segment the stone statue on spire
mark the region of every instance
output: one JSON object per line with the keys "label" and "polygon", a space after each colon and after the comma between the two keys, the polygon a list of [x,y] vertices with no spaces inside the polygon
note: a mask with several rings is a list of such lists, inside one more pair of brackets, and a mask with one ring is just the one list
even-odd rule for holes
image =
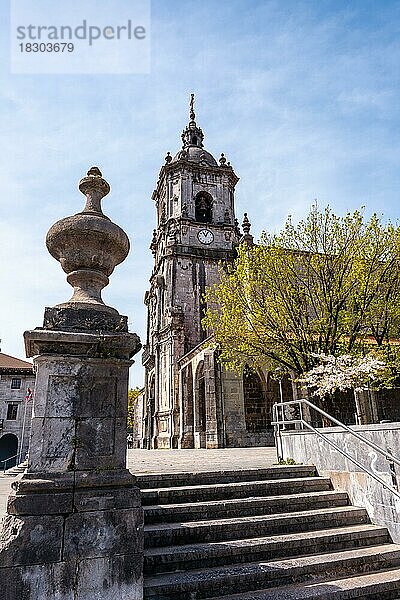
{"label": "stone statue on spire", "polygon": [[190,119],[191,121],[195,121],[194,103],[195,98],[195,94],[193,93],[191,94],[190,105]]}

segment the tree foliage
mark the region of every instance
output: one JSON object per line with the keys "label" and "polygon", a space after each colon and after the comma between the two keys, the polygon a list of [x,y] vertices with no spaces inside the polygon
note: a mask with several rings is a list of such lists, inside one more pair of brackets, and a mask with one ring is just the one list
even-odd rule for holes
{"label": "tree foliage", "polygon": [[221,282],[208,290],[206,296],[208,309],[203,322],[219,345],[221,359],[229,368],[242,368],[244,364],[280,366],[299,375],[318,365],[317,355],[363,354],[371,342],[392,355],[397,350],[389,340],[399,337],[400,327],[400,236],[399,229],[391,224],[383,224],[375,214],[367,221],[359,210],[339,218],[328,208],[321,211],[314,205],[306,218],[295,225],[289,217],[282,231],[276,234],[263,233],[260,244],[250,247],[241,244],[233,269],[227,272],[221,269]]}
{"label": "tree foliage", "polygon": [[127,427],[130,429],[132,429],[134,425],[135,411],[134,412],[135,402],[141,391],[140,387],[136,387],[128,390],[128,406]]}

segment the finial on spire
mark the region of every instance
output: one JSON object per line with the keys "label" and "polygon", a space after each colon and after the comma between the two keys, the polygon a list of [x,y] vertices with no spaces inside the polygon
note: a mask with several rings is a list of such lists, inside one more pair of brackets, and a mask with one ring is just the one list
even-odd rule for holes
{"label": "finial on spire", "polygon": [[190,105],[190,119],[191,121],[195,121],[194,103],[195,98],[195,94],[193,93],[191,94]]}
{"label": "finial on spire", "polygon": [[252,235],[250,233],[251,224],[248,218],[248,217],[247,213],[244,213],[244,217],[242,225],[243,230],[243,234],[239,241],[240,244],[246,243],[248,247],[250,247],[254,245],[254,239]]}
{"label": "finial on spire", "polygon": [[248,218],[248,217],[247,213],[244,213],[244,217],[242,225],[243,231],[245,235],[248,235],[250,232],[251,224]]}

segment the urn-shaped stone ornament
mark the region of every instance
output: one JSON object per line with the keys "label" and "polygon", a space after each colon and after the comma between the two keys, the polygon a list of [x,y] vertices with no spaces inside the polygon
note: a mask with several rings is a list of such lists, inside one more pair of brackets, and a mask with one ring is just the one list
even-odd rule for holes
{"label": "urn-shaped stone ornament", "polygon": [[63,269],[67,274],[67,281],[74,289],[73,295],[68,302],[57,305],[58,308],[93,309],[114,314],[119,314],[114,308],[106,306],[101,297],[101,291],[109,282],[109,277],[117,265],[124,261],[129,251],[129,239],[123,230],[102,213],[101,202],[102,198],[110,192],[110,185],[103,179],[102,174],[97,167],[92,167],[84,178],[79,182],[79,189],[86,197],[86,204],[82,212],[60,220],[53,225],[47,233],[46,244],[51,255],[60,262]]}

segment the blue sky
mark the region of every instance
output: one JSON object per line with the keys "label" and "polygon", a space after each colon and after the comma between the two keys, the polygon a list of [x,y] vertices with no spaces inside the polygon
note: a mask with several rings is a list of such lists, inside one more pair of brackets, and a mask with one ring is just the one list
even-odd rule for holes
{"label": "blue sky", "polygon": [[[80,210],[84,202],[76,184],[90,166],[98,164],[113,190],[103,203],[104,212],[127,231],[133,245],[126,263],[117,267],[104,294],[105,301],[129,316],[130,328],[144,339],[145,319],[143,299],[152,265],[149,247],[155,217],[151,194],[166,152],[176,153],[180,146],[180,134],[187,120],[189,94],[195,91],[197,120],[205,133],[205,147],[217,156],[223,151],[241,179],[237,187],[236,208],[239,221],[247,210],[256,236],[264,229],[278,229],[290,213],[297,219],[304,216],[314,199],[341,214],[364,205],[367,213],[376,211],[395,221],[399,217],[400,164],[400,1],[283,1],[152,0],[152,71],[145,75],[10,75],[7,2],[1,4],[0,75],[1,202],[0,207],[0,333],[2,351],[23,358],[22,332],[41,325],[44,307],[68,300],[71,292],[59,265],[48,253],[43,242],[47,231],[54,221]],[[132,384],[142,384],[140,357],[132,370]]]}

